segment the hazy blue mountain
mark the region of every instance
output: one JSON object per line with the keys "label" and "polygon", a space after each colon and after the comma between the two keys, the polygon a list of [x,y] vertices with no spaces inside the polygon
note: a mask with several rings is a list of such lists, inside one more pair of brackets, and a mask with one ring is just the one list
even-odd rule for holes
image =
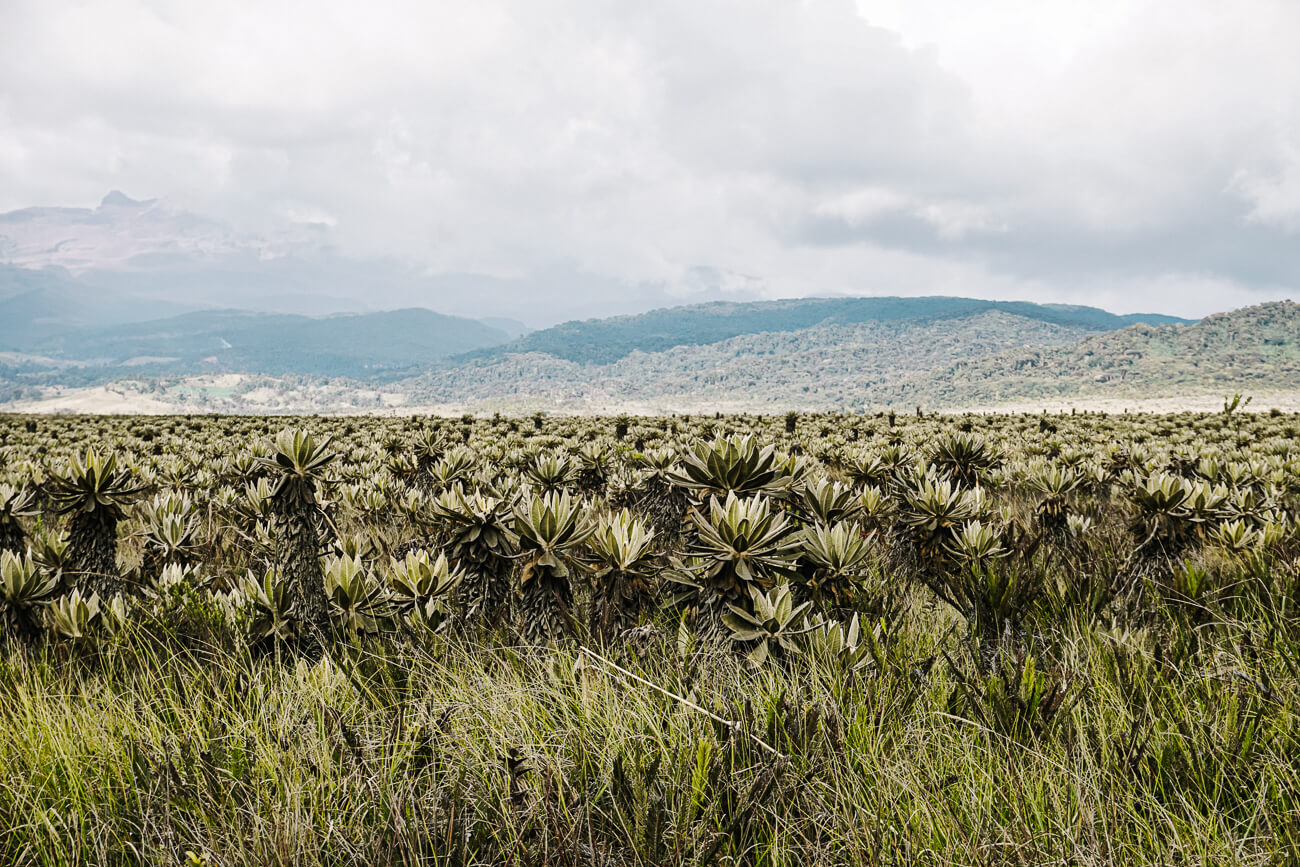
{"label": "hazy blue mountain", "polygon": [[190,310],[192,306],[174,302],[139,297],[120,290],[93,285],[74,279],[65,270],[56,267],[37,270],[0,264],[0,351],[24,351],[57,335],[85,327],[114,325],[163,317]]}
{"label": "hazy blue mountain", "polygon": [[522,322],[515,319],[500,317],[480,317],[479,321],[491,327],[505,332],[511,340],[516,339],[530,333],[534,330]]}
{"label": "hazy blue mountain", "polygon": [[448,356],[507,341],[507,333],[477,321],[416,308],[376,313],[313,317],[232,310],[195,312],[160,320],[66,332],[32,347],[36,354],[97,361],[102,376],[122,367],[134,368],[134,374],[225,371],[358,377],[390,377],[394,371],[410,371]]}
{"label": "hazy blue mountain", "polygon": [[[165,273],[89,271],[76,275],[60,265],[30,268],[0,263],[0,351],[21,357],[40,356],[59,362],[56,369],[83,382],[111,379],[122,362],[131,361],[132,375],[175,374],[215,369],[362,377],[414,369],[450,355],[499,344],[528,333],[523,322],[497,317],[491,323],[414,308],[357,315],[307,315],[333,312],[330,301],[313,295],[309,271],[300,284],[274,278],[282,263],[260,270],[250,263],[248,272],[208,272],[167,269]],[[243,286],[233,300],[256,298],[264,310],[200,309],[196,304],[171,298],[220,297],[223,279]],[[91,219],[96,212],[87,209],[32,209],[0,216],[61,222],[73,210],[77,219]],[[110,195],[102,207],[146,209],[150,203],[126,202]],[[366,280],[382,280],[382,275],[357,276],[355,285],[368,290]],[[279,289],[300,294],[257,295]],[[294,312],[267,314],[266,307]],[[192,290],[206,285],[211,293]],[[68,364],[92,360],[94,365]]]}

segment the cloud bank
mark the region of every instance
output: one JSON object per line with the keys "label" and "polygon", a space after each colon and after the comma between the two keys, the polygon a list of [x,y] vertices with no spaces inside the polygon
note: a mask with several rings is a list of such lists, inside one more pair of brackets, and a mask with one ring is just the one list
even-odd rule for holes
{"label": "cloud bank", "polygon": [[[9,0],[0,32],[0,211],[36,204],[95,205],[109,188],[162,199],[253,233],[277,231],[292,223],[315,226],[343,255],[394,260],[434,278],[425,305],[450,312],[515,315],[539,325],[572,315],[638,310],[665,301],[837,294],[945,294],[1094,304],[1121,312],[1151,309],[1190,316],[1292,294],[1300,279],[1300,69],[1291,42],[1300,29],[1300,5],[1284,0],[1216,2],[981,3],[755,0],[393,2],[169,3],[126,0],[80,3]],[[515,289],[470,298],[444,275],[465,275]]]}

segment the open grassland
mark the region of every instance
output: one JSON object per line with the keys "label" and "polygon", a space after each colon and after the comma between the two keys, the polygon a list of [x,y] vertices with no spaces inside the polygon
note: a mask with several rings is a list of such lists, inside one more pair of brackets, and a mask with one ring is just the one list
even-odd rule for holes
{"label": "open grassland", "polygon": [[1170,415],[845,415],[509,418],[0,417],[0,864],[387,864],[1293,864],[1300,856],[1300,417],[1238,410]]}

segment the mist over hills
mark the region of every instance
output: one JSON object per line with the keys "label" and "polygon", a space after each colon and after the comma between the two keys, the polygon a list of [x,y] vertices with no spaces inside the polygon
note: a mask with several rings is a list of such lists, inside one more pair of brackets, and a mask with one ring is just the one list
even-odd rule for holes
{"label": "mist over hills", "polygon": [[378,313],[337,315],[318,318],[231,310],[195,312],[155,321],[73,331],[43,341],[34,348],[43,355],[99,361],[105,368],[144,367],[171,375],[222,370],[278,375],[291,374],[384,378],[396,371],[410,372],[434,360],[509,340],[509,333],[476,320],[447,316],[419,308]]}
{"label": "mist over hills", "polygon": [[[193,309],[233,309],[314,316],[423,307],[467,318],[498,316],[527,321],[534,327],[573,317],[616,314],[671,302],[667,287],[639,283],[632,286],[563,261],[512,276],[437,269],[392,258],[345,253],[335,242],[331,218],[318,214],[266,214],[257,228],[237,228],[217,218],[189,211],[164,199],[136,200],[114,189],[95,207],[29,207],[0,214],[0,262],[9,267],[0,277],[0,300],[22,285],[39,291],[27,302],[59,320],[63,300],[79,297],[85,310],[103,314],[106,324],[156,319]],[[705,285],[699,288],[699,299],[722,297],[718,288]],[[505,330],[514,337],[528,329],[517,323]]]}
{"label": "mist over hills", "polygon": [[[56,355],[70,348],[48,342],[49,356],[0,355],[1,394],[16,408],[40,409],[39,399],[63,396],[69,386],[110,383],[125,412],[135,405],[129,395],[147,396],[149,408],[226,411],[346,411],[438,407],[451,411],[711,411],[715,409],[779,412],[787,409],[868,411],[888,406],[954,409],[1097,397],[1142,398],[1300,392],[1300,305],[1280,301],[1209,317],[1201,321],[1102,327],[1115,321],[1103,311],[940,299],[881,299],[882,318],[855,320],[827,298],[757,305],[708,305],[648,313],[641,333],[633,316],[614,323],[573,323],[511,341],[503,330],[422,310],[317,318],[206,311],[148,323],[77,332],[75,346],[117,360],[73,361]],[[751,331],[700,343],[725,318],[732,333],[746,322]],[[550,353],[536,347],[567,346],[581,334],[580,351]],[[455,354],[467,340],[483,340],[485,345]],[[125,356],[143,350],[174,355]],[[842,315],[816,317],[832,308]],[[355,373],[317,373],[347,368]]]}
{"label": "mist over hills", "polygon": [[[1245,308],[1196,322],[1156,313],[1119,315],[1091,307],[946,297],[817,297],[770,301],[718,301],[655,309],[645,313],[578,319],[534,331],[515,319],[528,286],[484,275],[422,274],[396,262],[349,259],[332,247],[324,223],[289,223],[259,235],[241,234],[217,221],[154,200],[136,201],[114,190],[96,208],[29,208],[0,215],[0,401],[20,406],[71,389],[135,382],[156,404],[196,393],[212,408],[239,410],[246,394],[277,395],[276,408],[317,409],[432,405],[524,410],[662,409],[721,406],[737,409],[861,409],[882,405],[973,406],[1048,399],[1260,389],[1300,391],[1300,318],[1290,301]],[[595,291],[580,276],[556,274],[572,281],[575,306]],[[473,305],[500,313],[482,319],[453,313]]]}
{"label": "mist over hills", "polygon": [[110,326],[161,318],[195,309],[194,305],[170,300],[149,298],[75,279],[63,268],[56,266],[38,270],[0,263],[0,351],[21,351],[31,349],[46,340],[78,329]]}
{"label": "mist over hills", "polygon": [[[614,381],[617,393],[652,395],[670,387],[675,395],[732,383],[723,370],[738,365],[745,383],[762,378],[768,400],[832,391],[847,401],[854,384],[891,381],[904,373],[1021,346],[1052,346],[1133,321],[1096,309],[934,297],[818,299],[694,305],[611,319],[573,322],[516,337],[487,323],[414,308],[389,312],[312,317],[231,310],[186,312],[169,318],[86,327],[33,318],[26,329],[8,329],[12,359],[28,365],[20,376],[47,384],[93,384],[128,378],[233,372],[274,376],[294,375],[347,377],[367,382],[389,382],[412,375],[415,390],[438,401],[528,395],[549,399],[587,390],[606,394]],[[28,292],[4,301],[21,314]],[[1151,322],[1171,322],[1172,317],[1152,315]],[[50,368],[43,380],[38,371],[42,363]]]}
{"label": "mist over hills", "polygon": [[218,371],[358,377],[392,377],[404,371],[408,375],[437,359],[508,341],[528,331],[522,324],[501,316],[490,323],[442,314],[421,308],[316,316],[231,309],[193,310],[193,305],[151,299],[73,281],[61,269],[29,270],[0,264],[0,376],[13,380],[19,371],[27,381],[45,384],[88,385],[126,377],[171,376]]}
{"label": "mist over hills", "polygon": [[[507,317],[494,317],[491,323],[392,303],[405,298],[426,298],[439,281],[456,283],[455,274],[431,279],[397,263],[348,259],[330,246],[326,225],[288,222],[262,234],[239,233],[220,222],[155,200],[134,200],[115,189],[95,208],[35,207],[0,214],[0,376],[11,383],[83,386],[129,377],[178,376],[231,370],[268,375],[387,377],[413,373],[431,361],[519,337],[528,327]],[[484,291],[485,281],[466,275],[463,287]]]}

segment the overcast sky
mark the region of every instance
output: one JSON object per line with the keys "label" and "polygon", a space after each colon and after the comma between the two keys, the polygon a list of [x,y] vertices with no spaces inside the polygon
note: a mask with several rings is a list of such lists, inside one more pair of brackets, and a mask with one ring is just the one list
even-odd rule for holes
{"label": "overcast sky", "polygon": [[113,187],[137,198],[160,197],[256,232],[290,221],[327,223],[335,243],[350,256],[394,256],[428,269],[540,280],[538,303],[564,302],[568,281],[539,275],[580,274],[608,306],[634,310],[653,299],[853,294],[945,294],[1096,304],[1122,313],[1146,309],[1194,316],[1300,292],[1300,2],[1292,0],[1087,1],[789,0],[476,0],[452,3],[109,0],[0,0],[0,211],[36,204],[93,205]]}

